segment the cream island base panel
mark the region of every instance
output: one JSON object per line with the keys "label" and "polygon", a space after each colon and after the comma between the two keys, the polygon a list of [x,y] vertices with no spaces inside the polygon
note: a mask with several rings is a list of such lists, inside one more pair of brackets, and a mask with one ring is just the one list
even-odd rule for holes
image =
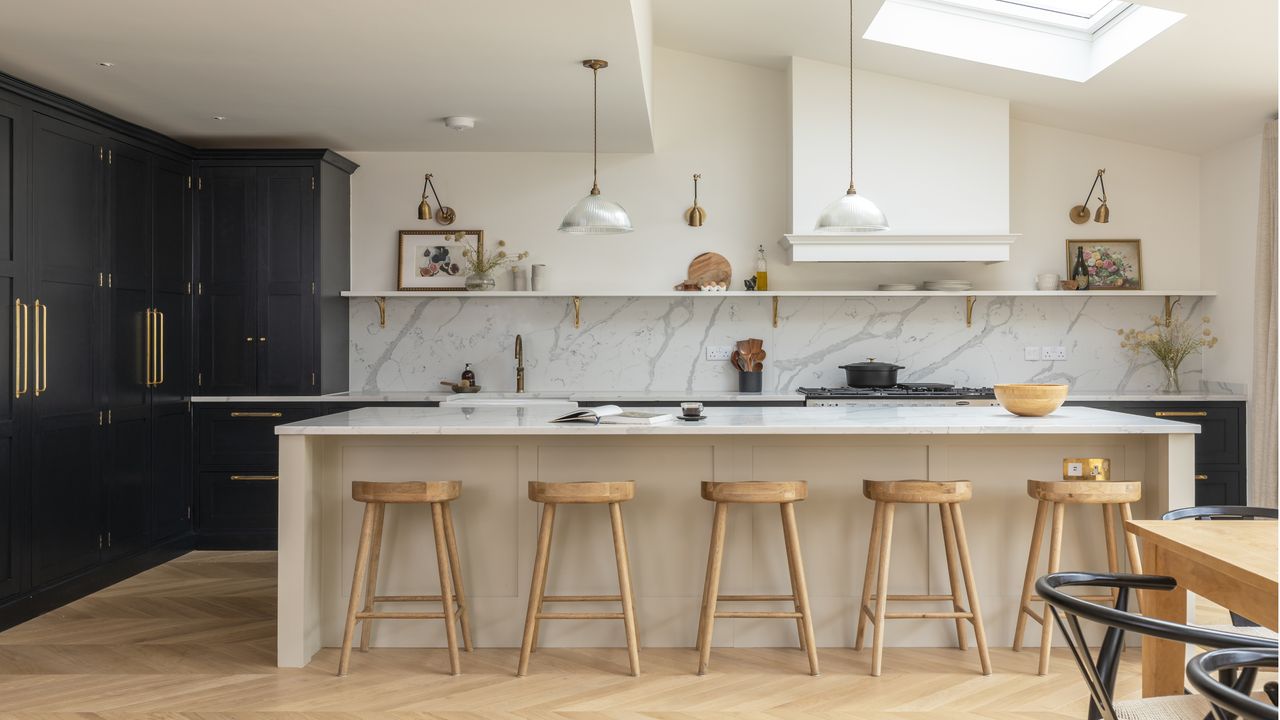
{"label": "cream island base panel", "polygon": [[[802,551],[819,646],[852,646],[874,503],[861,495],[861,479],[972,479],[975,498],[962,506],[990,645],[1010,645],[1036,506],[1024,491],[1027,478],[1059,478],[1063,457],[1109,457],[1113,479],[1144,481],[1144,501],[1133,508],[1136,518],[1150,518],[1193,501],[1194,434],[1034,435],[889,435],[549,436],[333,435],[281,435],[278,665],[303,667],[321,647],[339,647],[363,508],[349,497],[351,481],[462,480],[464,493],[453,506],[475,643],[479,647],[519,647],[535,548],[539,507],[527,499],[527,481],[636,480],[636,499],[623,505],[642,646],[694,646],[713,507],[699,497],[700,480],[807,480],[810,498],[797,506]],[[565,507],[557,515],[547,592],[557,594],[615,594],[617,578],[607,514],[597,507]],[[721,594],[784,594],[790,592],[780,519],[776,505],[730,509]],[[388,508],[378,594],[438,594],[430,516],[424,507]],[[944,594],[949,584],[939,525],[924,507],[901,506],[895,517],[890,589],[895,594]],[[1069,508],[1061,567],[1106,569],[1101,513],[1095,508]],[[796,646],[794,622],[733,619],[716,622],[714,646]],[[568,621],[542,624],[542,646],[623,646],[622,623]],[[373,646],[445,646],[441,621],[384,621],[375,625]],[[955,646],[955,626],[952,622],[897,620],[888,625],[887,646]]]}

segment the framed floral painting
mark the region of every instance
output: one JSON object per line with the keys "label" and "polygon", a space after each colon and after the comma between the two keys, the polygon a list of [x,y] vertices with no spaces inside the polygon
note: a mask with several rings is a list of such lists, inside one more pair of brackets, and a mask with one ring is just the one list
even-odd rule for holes
{"label": "framed floral painting", "polygon": [[478,247],[483,245],[483,230],[402,230],[399,234],[399,248],[397,268],[398,278],[397,289],[401,291],[441,291],[465,289],[466,266],[462,253],[465,248],[464,244],[454,240],[455,236],[474,237]]}
{"label": "framed floral painting", "polygon": [[1088,290],[1143,290],[1143,279],[1141,265],[1141,241],[1137,239],[1115,240],[1090,240],[1070,239],[1066,241],[1066,277],[1070,279],[1075,275],[1074,269],[1082,254],[1088,277]]}

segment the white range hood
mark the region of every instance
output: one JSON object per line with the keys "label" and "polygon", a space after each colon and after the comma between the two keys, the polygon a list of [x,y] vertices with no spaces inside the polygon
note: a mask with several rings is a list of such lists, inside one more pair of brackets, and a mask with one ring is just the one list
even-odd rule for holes
{"label": "white range hood", "polygon": [[780,244],[788,251],[788,262],[979,262],[988,264],[1009,261],[1012,244],[1019,234],[1000,234],[912,235],[877,232],[873,233],[845,234],[817,233],[785,235]]}

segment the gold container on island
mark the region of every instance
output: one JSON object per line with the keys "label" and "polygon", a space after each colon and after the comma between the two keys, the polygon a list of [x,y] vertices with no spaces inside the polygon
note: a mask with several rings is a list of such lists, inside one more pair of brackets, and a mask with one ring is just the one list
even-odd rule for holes
{"label": "gold container on island", "polygon": [[994,388],[996,399],[1005,410],[1019,416],[1034,417],[1049,415],[1060,407],[1067,397],[1069,386],[1064,384],[996,384]]}

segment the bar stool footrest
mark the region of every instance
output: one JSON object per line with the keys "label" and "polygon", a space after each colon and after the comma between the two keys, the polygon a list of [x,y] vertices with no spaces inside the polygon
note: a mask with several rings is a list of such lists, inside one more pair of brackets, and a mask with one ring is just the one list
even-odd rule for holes
{"label": "bar stool footrest", "polygon": [[626,616],[621,612],[555,612],[551,613],[537,613],[536,617],[540,620],[560,620],[564,619],[583,620],[621,620]]}
{"label": "bar stool footrest", "polygon": [[717,597],[717,602],[796,602],[796,598],[791,595],[721,595]]}
{"label": "bar stool footrest", "polygon": [[558,596],[546,595],[542,598],[543,603],[552,602],[622,602],[621,595],[562,595]]}
{"label": "bar stool footrest", "polygon": [[802,613],[798,612],[770,611],[717,611],[714,615],[715,618],[753,618],[776,619],[794,619],[803,617]]}
{"label": "bar stool footrest", "polygon": [[356,620],[379,619],[445,619],[446,615],[442,612],[382,612],[374,611],[368,612],[362,611],[355,614]]}

